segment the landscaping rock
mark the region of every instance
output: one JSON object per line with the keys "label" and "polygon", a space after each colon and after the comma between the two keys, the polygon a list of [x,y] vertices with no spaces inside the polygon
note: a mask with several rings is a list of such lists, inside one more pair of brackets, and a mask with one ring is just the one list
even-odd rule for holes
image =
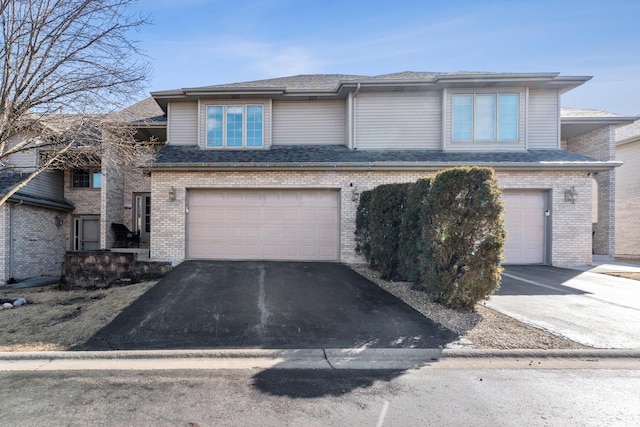
{"label": "landscaping rock", "polygon": [[4,308],[12,308],[14,307],[12,303],[3,303],[2,306]]}
{"label": "landscaping rock", "polygon": [[17,297],[13,303],[13,306],[16,307],[23,306],[21,305],[27,304],[27,300],[25,298],[19,297],[18,299]]}

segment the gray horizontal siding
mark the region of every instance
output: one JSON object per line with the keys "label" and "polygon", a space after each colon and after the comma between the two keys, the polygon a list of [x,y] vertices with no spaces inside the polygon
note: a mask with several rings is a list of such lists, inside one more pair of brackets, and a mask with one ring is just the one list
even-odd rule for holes
{"label": "gray horizontal siding", "polygon": [[198,141],[197,128],[198,105],[195,103],[169,103],[168,126],[168,144],[173,145],[196,145]]}
{"label": "gray horizontal siding", "polygon": [[[31,149],[15,153],[7,157],[4,161],[6,165],[17,170],[27,171],[28,170],[33,170],[37,163],[36,149]],[[8,147],[15,147],[15,145],[22,141],[24,137],[18,135],[14,135],[9,138]]]}
{"label": "gray horizontal siding", "polygon": [[332,145],[345,144],[346,120],[345,101],[325,101],[291,102],[273,102],[273,131],[272,135],[273,145]]}
{"label": "gray horizontal siding", "polygon": [[412,149],[427,150],[436,150],[441,149],[441,91],[432,92],[398,93],[359,93],[356,100],[356,145],[359,150],[408,150]]}
{"label": "gray horizontal siding", "polygon": [[528,139],[529,149],[555,149],[560,148],[560,144],[558,132],[559,128],[558,124],[559,118],[558,92],[554,90],[529,90],[529,108]]}
{"label": "gray horizontal siding", "polygon": [[41,173],[32,180],[22,189],[19,192],[23,194],[31,196],[57,200],[64,200],[64,176],[62,171],[47,171]]}

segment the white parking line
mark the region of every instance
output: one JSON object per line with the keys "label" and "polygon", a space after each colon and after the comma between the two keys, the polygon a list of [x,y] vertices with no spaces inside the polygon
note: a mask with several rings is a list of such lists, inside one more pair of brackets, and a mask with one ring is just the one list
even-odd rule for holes
{"label": "white parking line", "polygon": [[530,284],[550,289],[569,294],[571,294],[571,292],[569,292],[564,289],[559,288],[530,280],[510,274],[503,272],[502,275],[503,276],[507,277],[524,282]]}

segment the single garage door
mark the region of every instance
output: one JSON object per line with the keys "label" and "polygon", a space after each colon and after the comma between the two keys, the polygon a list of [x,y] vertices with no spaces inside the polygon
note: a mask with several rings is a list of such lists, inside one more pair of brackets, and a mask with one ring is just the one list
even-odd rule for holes
{"label": "single garage door", "polygon": [[339,192],[331,190],[190,190],[187,226],[187,257],[194,259],[267,260],[312,260],[333,261],[338,260],[339,236]]}
{"label": "single garage door", "polygon": [[507,238],[505,244],[505,262],[511,264],[541,264],[545,262],[545,207],[546,193],[531,191],[526,192],[504,191],[503,196],[505,210],[504,214],[505,226],[507,233]]}

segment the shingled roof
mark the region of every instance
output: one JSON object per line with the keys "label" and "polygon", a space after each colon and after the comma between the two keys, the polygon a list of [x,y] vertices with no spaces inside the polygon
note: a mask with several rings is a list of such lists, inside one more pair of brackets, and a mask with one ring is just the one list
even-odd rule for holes
{"label": "shingled roof", "polygon": [[204,168],[275,168],[291,170],[309,168],[324,169],[356,169],[367,168],[372,170],[413,168],[418,169],[434,169],[462,165],[482,165],[505,169],[520,169],[524,168],[549,169],[609,170],[619,164],[615,162],[605,162],[564,150],[535,150],[519,152],[455,152],[404,150],[371,151],[349,150],[346,146],[338,145],[316,146],[273,146],[268,150],[203,150],[196,146],[174,146],[168,145],[158,152],[153,167],[157,169],[174,169],[182,167],[191,169]]}

